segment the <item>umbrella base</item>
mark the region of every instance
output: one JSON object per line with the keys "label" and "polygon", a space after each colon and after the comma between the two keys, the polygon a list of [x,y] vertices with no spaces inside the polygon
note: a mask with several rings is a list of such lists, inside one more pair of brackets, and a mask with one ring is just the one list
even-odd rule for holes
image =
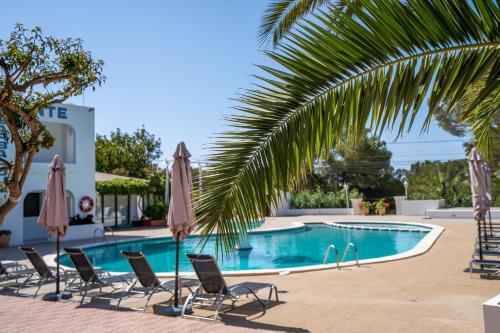
{"label": "umbrella base", "polygon": [[[158,310],[158,314],[168,316],[180,316],[182,313],[182,307],[176,307],[172,305],[170,305],[168,306],[159,308]],[[189,307],[187,308],[186,309],[185,314],[189,314],[188,315],[193,313],[192,309]]]}
{"label": "umbrella base", "polygon": [[72,293],[68,292],[61,292],[57,293],[55,292],[51,292],[53,293],[48,293],[43,296],[43,300],[48,301],[54,301],[54,302],[59,300],[59,298],[63,299],[67,299],[72,298]]}

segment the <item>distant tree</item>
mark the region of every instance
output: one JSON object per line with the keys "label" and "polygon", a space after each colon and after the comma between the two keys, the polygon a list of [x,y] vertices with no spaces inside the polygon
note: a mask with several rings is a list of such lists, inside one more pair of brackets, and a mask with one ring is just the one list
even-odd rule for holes
{"label": "distant tree", "polygon": [[467,161],[463,160],[451,160],[453,161],[439,162],[428,161],[415,163],[411,165],[410,170],[407,174],[407,178],[409,185],[408,191],[410,199],[444,199],[449,207],[456,207],[471,206],[470,178],[469,178]]}
{"label": "distant tree", "polygon": [[158,172],[158,166],[153,162],[161,156],[161,140],[148,132],[143,126],[131,134],[121,131],[119,128],[110,134],[109,138],[105,135],[96,134],[96,170],[103,172],[126,176],[146,179],[153,173]]}
{"label": "distant tree", "polygon": [[370,137],[366,131],[363,135],[359,137],[355,145],[344,142],[337,148],[333,149],[326,160],[320,162],[315,169],[315,175],[310,178],[313,182],[319,178],[323,183],[327,184],[330,189],[334,190],[346,183],[352,188],[356,188],[369,197],[380,197],[401,194],[404,190],[401,180],[400,170],[397,174],[394,169],[390,164],[392,154],[387,148],[385,142],[379,140],[375,137]]}
{"label": "distant tree", "polygon": [[9,38],[5,40],[0,39],[0,123],[0,134],[15,146],[15,154],[13,162],[0,155],[0,173],[7,173],[6,179],[2,179],[2,191],[7,193],[7,200],[0,205],[0,225],[8,213],[15,207],[20,200],[23,186],[30,170],[33,159],[40,149],[48,149],[53,145],[54,139],[40,120],[38,114],[41,109],[52,105],[66,101],[69,97],[79,95],[88,87],[94,88],[104,82],[105,78],[102,73],[103,60],[94,60],[89,52],[84,50],[80,39],[59,39],[43,36],[40,27],[29,30],[19,23],[14,29]]}

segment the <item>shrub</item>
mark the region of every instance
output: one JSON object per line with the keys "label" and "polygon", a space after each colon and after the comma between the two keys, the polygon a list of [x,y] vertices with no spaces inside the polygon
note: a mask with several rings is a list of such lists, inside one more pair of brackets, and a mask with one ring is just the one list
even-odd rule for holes
{"label": "shrub", "polygon": [[166,204],[162,201],[156,201],[151,205],[147,206],[144,211],[144,214],[148,217],[154,220],[157,220],[164,219],[166,214],[167,214],[168,208]]}
{"label": "shrub", "polygon": [[[345,191],[342,189],[336,190],[338,191],[326,192],[322,191],[320,187],[316,187],[315,191],[306,190],[302,190],[292,195],[291,202],[291,208],[297,208],[301,209],[310,208],[346,208],[346,202]],[[353,189],[350,194],[349,198],[358,198],[362,195],[355,189]]]}
{"label": "shrub", "polygon": [[112,179],[114,180],[100,181],[96,181],[96,190],[100,195],[113,194],[126,195],[131,194],[140,195],[148,193],[150,190],[150,186],[148,181],[137,179]]}

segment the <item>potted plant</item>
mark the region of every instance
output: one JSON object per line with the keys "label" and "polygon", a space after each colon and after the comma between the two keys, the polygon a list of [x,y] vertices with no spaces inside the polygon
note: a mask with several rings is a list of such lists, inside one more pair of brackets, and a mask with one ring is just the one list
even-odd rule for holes
{"label": "potted plant", "polygon": [[9,246],[11,235],[11,231],[9,230],[0,230],[0,248],[5,248]]}
{"label": "potted plant", "polygon": [[166,205],[163,201],[156,201],[151,205],[147,206],[144,211],[144,214],[150,219],[145,221],[144,222],[143,226],[154,227],[159,227],[168,225],[165,219],[165,215],[167,214],[168,209]]}
{"label": "potted plant", "polygon": [[351,201],[351,204],[353,208],[353,213],[354,215],[358,215],[362,213],[360,206],[360,205],[363,200],[363,195],[358,189],[354,188],[350,191],[350,192],[349,196]]}
{"label": "potted plant", "polygon": [[382,216],[386,214],[386,210],[389,206],[389,203],[384,200],[386,199],[382,198],[375,203],[375,209],[377,213],[377,214]]}
{"label": "potted plant", "polygon": [[361,201],[359,204],[360,211],[365,215],[369,215],[371,204],[370,202],[366,201]]}

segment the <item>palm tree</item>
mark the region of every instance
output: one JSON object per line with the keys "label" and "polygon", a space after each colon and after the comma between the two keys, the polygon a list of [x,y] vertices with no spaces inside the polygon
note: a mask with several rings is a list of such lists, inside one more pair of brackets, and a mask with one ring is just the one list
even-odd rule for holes
{"label": "palm tree", "polygon": [[[289,32],[275,50],[265,52],[277,63],[275,67],[260,66],[263,74],[255,76],[257,81],[255,87],[244,92],[239,99],[238,112],[227,118],[231,129],[221,134],[212,147],[213,153],[209,157],[209,166],[204,179],[204,194],[198,210],[201,233],[205,236],[217,231],[217,248],[231,250],[254,220],[261,219],[267,207],[277,204],[281,193],[291,190],[311,167],[316,159],[343,139],[352,142],[367,128],[379,135],[388,127],[393,128],[400,134],[410,129],[418,113],[425,113],[426,120],[422,130],[426,130],[431,122],[433,110],[446,103],[451,110],[469,90],[481,88],[466,108],[462,108],[460,118],[469,123],[480,147],[487,153],[489,145],[489,125],[500,104],[500,14],[498,4],[492,0],[409,0],[402,2],[394,0],[359,0],[357,5],[345,2],[352,14],[333,17],[339,9],[335,6],[316,11],[296,29]],[[422,107],[426,100],[428,108]]]}

